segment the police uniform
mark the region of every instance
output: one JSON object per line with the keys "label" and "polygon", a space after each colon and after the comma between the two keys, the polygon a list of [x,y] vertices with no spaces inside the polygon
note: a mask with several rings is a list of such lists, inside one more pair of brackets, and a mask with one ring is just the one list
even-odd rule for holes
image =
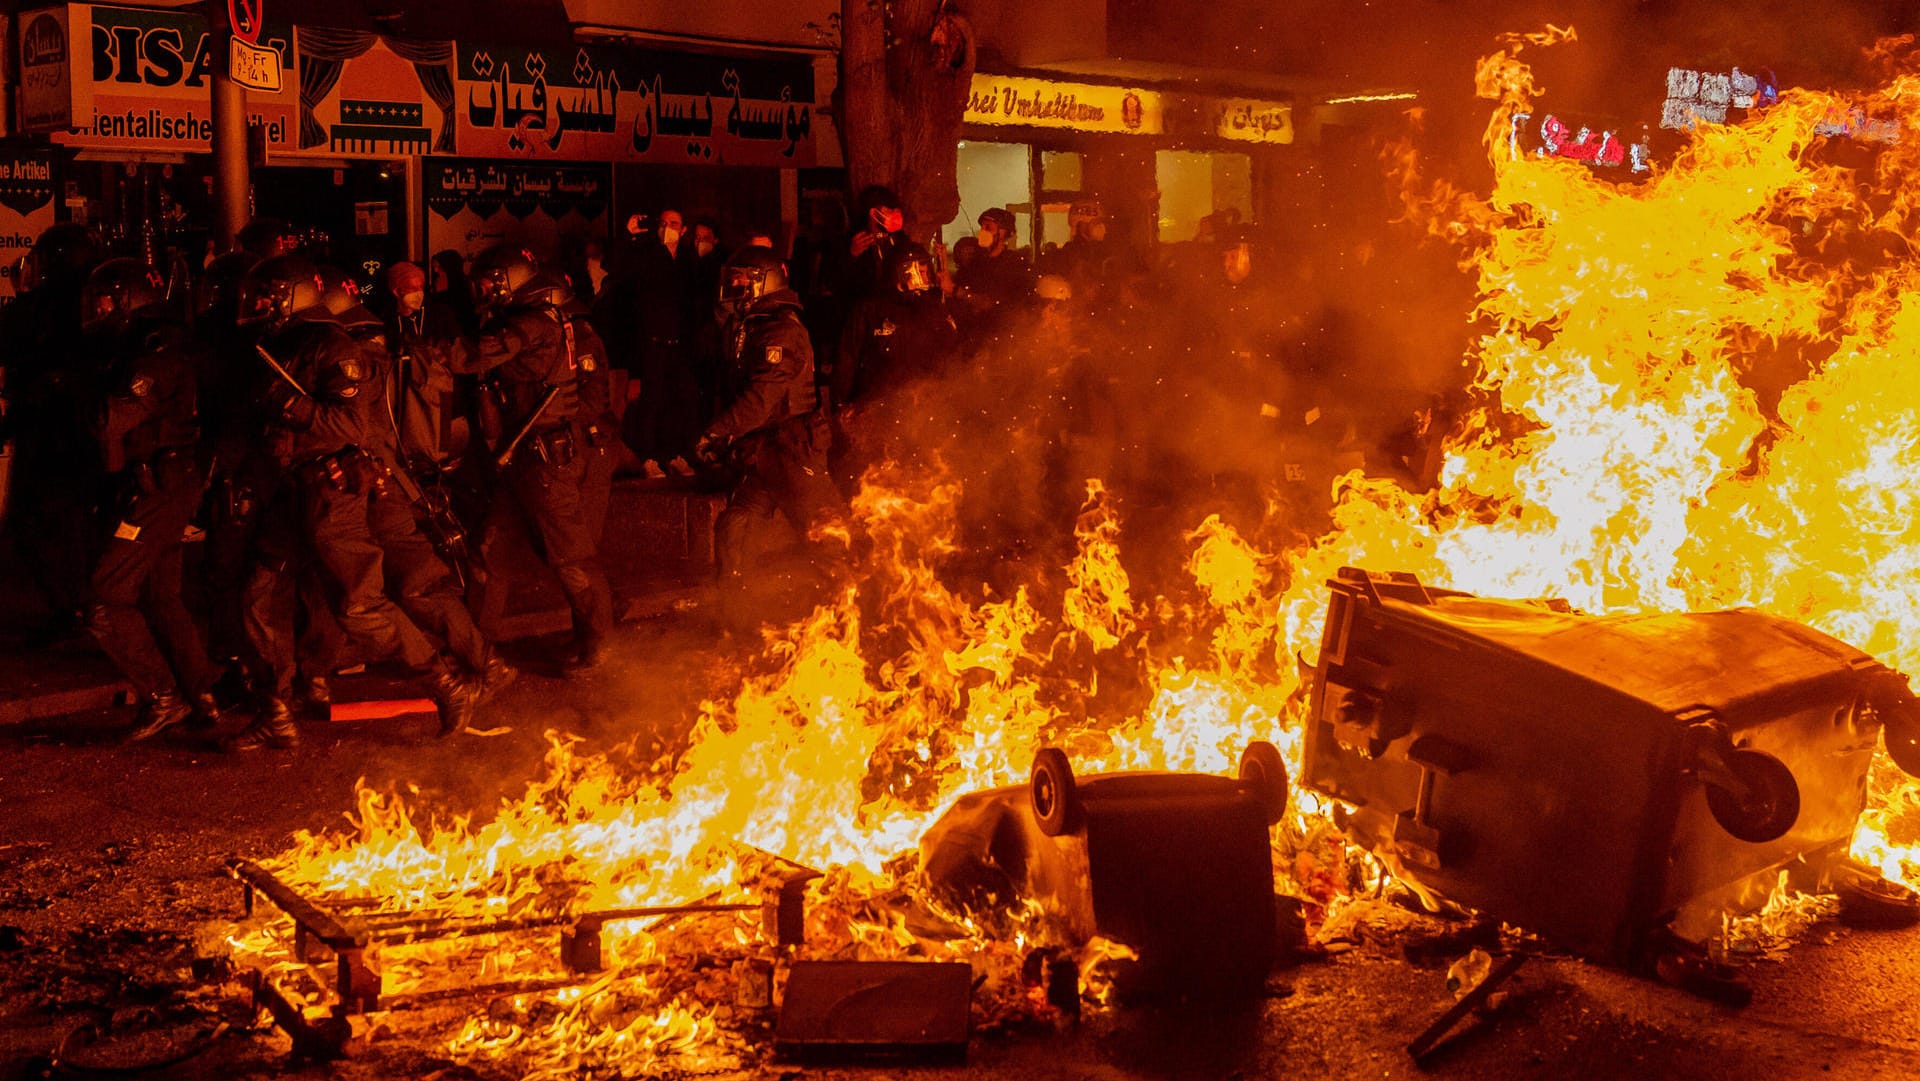
{"label": "police uniform", "polygon": [[182,537],[199,504],[206,476],[196,456],[196,372],[186,328],[165,320],[138,316],[122,333],[100,419],[100,449],[119,502],[104,548],[91,576],[90,631],[140,695],[151,701],[203,696],[210,681],[210,665],[200,633],[182,600]]}
{"label": "police uniform", "polygon": [[393,410],[396,392],[394,369],[379,320],[358,304],[339,318],[359,346],[370,378],[366,387],[371,420],[364,448],[373,456],[376,473],[368,493],[367,520],[370,534],[381,551],[386,586],[393,599],[416,625],[443,643],[450,654],[474,674],[484,673],[492,660],[492,650],[467,607],[449,560],[458,556],[441,552],[421,529],[418,514],[424,511],[409,494],[419,489],[404,471],[400,423]]}
{"label": "police uniform", "polygon": [[364,448],[370,441],[373,372],[359,344],[323,310],[296,315],[262,343],[302,386],[305,395],[276,377],[267,390],[267,451],[284,475],[278,510],[263,529],[259,556],[248,586],[248,631],[255,647],[270,669],[270,696],[283,703],[290,698],[296,663],[289,622],[275,617],[275,596],[285,597],[302,548],[309,546],[321,577],[335,599],[339,626],[369,660],[395,660],[414,670],[433,668],[439,656],[432,642],[386,594],[384,556],[369,527],[369,506],[379,467]]}
{"label": "police uniform", "polygon": [[720,570],[727,577],[741,576],[776,512],[785,515],[804,537],[819,517],[831,513],[839,498],[826,469],[830,437],[818,404],[812,347],[806,328],[800,322],[800,298],[788,288],[763,295],[729,328],[727,338],[727,398],[702,439],[702,446],[724,446],[740,476],[715,527]]}
{"label": "police uniform", "polygon": [[614,407],[611,374],[606,346],[594,328],[583,305],[573,302],[561,308],[569,353],[578,372],[582,421],[588,452],[588,465],[583,475],[582,495],[587,532],[597,551],[603,539],[616,465],[620,423]]}
{"label": "police uniform", "polygon": [[[542,553],[558,578],[572,611],[576,642],[583,658],[597,657],[612,629],[612,594],[599,560],[593,496],[595,421],[585,402],[597,380],[581,378],[589,360],[597,373],[604,368],[604,354],[581,349],[578,329],[558,307],[545,301],[512,303],[486,322],[472,345],[458,340],[445,344],[445,364],[456,373],[482,376],[482,428],[498,454],[523,428],[527,430],[498,479],[479,545],[475,607],[485,628],[504,614],[509,581],[501,563],[516,530],[522,525],[539,539]],[[597,515],[604,521],[604,497]]]}

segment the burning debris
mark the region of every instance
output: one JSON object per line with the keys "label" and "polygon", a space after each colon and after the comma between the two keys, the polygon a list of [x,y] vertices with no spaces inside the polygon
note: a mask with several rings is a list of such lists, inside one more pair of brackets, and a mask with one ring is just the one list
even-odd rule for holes
{"label": "burning debris", "polygon": [[[1146,830],[1187,837],[1201,805],[1229,806],[1237,831],[1207,841],[1237,868],[1270,867],[1269,881],[1238,874],[1222,896],[1257,945],[1256,904],[1283,892],[1320,928],[1377,878],[1373,858],[1338,841],[1335,818],[1394,860],[1406,882],[1455,897],[1591,956],[1633,964],[1715,932],[1734,883],[1757,880],[1768,898],[1782,866],[1839,867],[1848,853],[1897,883],[1920,881],[1920,801],[1910,780],[1873,757],[1874,730],[1904,767],[1920,742],[1903,690],[1866,658],[1920,671],[1913,599],[1920,577],[1920,430],[1909,391],[1920,340],[1920,261],[1843,237],[1911,234],[1915,140],[1882,149],[1869,169],[1823,163],[1813,131],[1838,99],[1795,92],[1739,126],[1700,126],[1687,153],[1628,187],[1564,161],[1507,156],[1505,136],[1533,94],[1520,42],[1481,66],[1496,180],[1491,196],[1415,200],[1462,243],[1479,286],[1478,405],[1452,441],[1433,491],[1351,473],[1341,481],[1330,535],[1281,552],[1210,517],[1188,536],[1187,580],[1144,591],[1123,566],[1120,503],[1095,486],[1065,572],[989,590],[958,572],[962,477],[876,468],[854,504],[858,582],[783,631],[657,773],[556,740],[547,774],[483,821],[428,821],[409,798],[363,791],[350,831],[302,838],[267,869],[318,906],[358,901],[361,920],[543,921],[544,932],[385,945],[380,997],[417,993],[454,960],[493,978],[573,981],[569,990],[502,997],[445,1038],[450,1057],[558,1077],[755,1054],[769,1043],[762,977],[812,960],[968,964],[974,1029],[1011,1018],[1060,1016],[1083,1001],[1021,974],[1041,946],[1066,947],[1045,969],[1095,962],[1115,934],[1151,965],[1157,936],[1180,924],[1104,904],[1101,836],[1131,837],[1132,786],[1156,789]],[[602,926],[603,973],[580,987],[554,930],[594,913],[740,900],[766,879],[759,851],[825,870],[808,888],[804,953],[768,940],[740,912]],[[1131,780],[1128,771],[1226,775],[1243,749],[1265,739],[1309,786],[1270,833],[1274,788],[1214,777]],[[284,920],[251,922],[233,936],[235,956],[281,977],[304,968]],[[951,855],[992,879],[993,913],[955,917]],[[1027,857],[1069,859],[1084,845],[1088,890],[1037,890]],[[1811,370],[1762,402],[1754,369],[1811,355]],[[1069,900],[1065,935],[1012,902],[1033,893]],[[1338,577],[1341,566],[1403,567],[1425,582]],[[1021,769],[1040,747],[1059,747],[1087,777],[1047,755],[1041,786]],[[1862,103],[1877,114],[1911,106],[1899,80]],[[1558,596],[1585,613],[1471,598]],[[1726,608],[1773,615],[1618,617]],[[1342,581],[1345,610],[1329,611],[1327,580]]]}
{"label": "burning debris", "polygon": [[[1138,963],[1133,986],[1180,994],[1243,994],[1261,987],[1278,956],[1270,828],[1284,821],[1288,804],[1287,770],[1276,747],[1257,740],[1244,751],[1237,779],[1162,772],[1114,773],[1076,779],[1064,752],[1045,747],[1036,756],[1029,784],[972,793],[959,798],[921,840],[921,862],[933,897],[1003,929],[1036,908],[1041,913],[1043,942],[1077,957],[1102,937],[1134,950]],[[1066,999],[1077,1002],[1077,986]]]}

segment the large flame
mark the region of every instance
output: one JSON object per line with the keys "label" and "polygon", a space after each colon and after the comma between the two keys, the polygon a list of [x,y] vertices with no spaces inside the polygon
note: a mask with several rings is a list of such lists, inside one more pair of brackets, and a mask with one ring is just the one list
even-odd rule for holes
{"label": "large flame", "polygon": [[[1100,483],[1089,484],[1073,558],[1058,581],[1004,595],[953,586],[938,570],[955,545],[958,482],[884,467],[870,474],[853,510],[865,552],[858,581],[781,633],[730,697],[708,702],[665,782],[554,740],[546,775],[483,821],[420,822],[404,797],[364,791],[348,831],[299,837],[275,869],[311,892],[384,897],[389,908],[495,916],[731,897],[764,851],[832,872],[816,888],[815,949],[850,957],[918,953],[1016,961],[1021,945],[959,932],[935,943],[907,931],[912,850],[919,835],[959,793],[1021,780],[1036,746],[1064,745],[1082,768],[1226,771],[1249,738],[1273,739],[1298,765],[1298,657],[1316,652],[1327,578],[1342,564],[1414,571],[1432,583],[1501,596],[1561,596],[1592,612],[1755,605],[1812,624],[1909,671],[1920,670],[1919,410],[1905,369],[1920,358],[1920,263],[1905,250],[1916,139],[1884,150],[1868,168],[1829,164],[1815,126],[1838,109],[1905,117],[1914,83],[1904,75],[1856,101],[1797,91],[1742,125],[1705,127],[1653,178],[1625,187],[1573,163],[1512,155],[1505,134],[1536,92],[1520,51],[1571,36],[1556,31],[1510,41],[1479,67],[1480,92],[1496,103],[1487,141],[1497,179],[1485,198],[1429,184],[1415,211],[1462,246],[1479,290],[1473,349],[1484,406],[1453,440],[1438,489],[1422,494],[1356,472],[1340,481],[1332,533],[1302,550],[1264,553],[1215,517],[1195,524],[1187,566],[1193,588],[1173,597],[1139,597],[1120,560],[1125,529]],[[725,1049],[724,1025],[652,931],[619,925],[616,976],[554,998],[545,1011],[496,1011],[468,1022],[449,1045],[457,1056],[509,1056],[564,1073],[587,1062],[635,1065]],[[1920,882],[1920,796],[1882,762],[1855,850],[1894,878]],[[1354,874],[1305,796],[1279,840],[1286,888],[1324,902]],[[552,972],[553,958],[483,939],[488,976]],[[1809,367],[1774,403],[1757,394],[1765,370],[1796,361]],[[431,966],[388,961],[389,990],[403,989]],[[241,947],[278,958],[282,928],[254,932]]]}

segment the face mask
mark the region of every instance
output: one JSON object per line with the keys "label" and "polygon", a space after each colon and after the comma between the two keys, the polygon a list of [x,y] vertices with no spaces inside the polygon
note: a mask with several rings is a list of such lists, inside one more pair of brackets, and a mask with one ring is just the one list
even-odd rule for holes
{"label": "face mask", "polygon": [[990,228],[982,227],[977,234],[977,239],[982,248],[991,249],[994,245],[994,233]]}
{"label": "face mask", "polygon": [[897,209],[889,209],[882,211],[876,211],[873,216],[874,223],[883,231],[889,233],[897,232],[903,227],[904,221],[903,213]]}
{"label": "face mask", "polygon": [[658,231],[662,243],[668,246],[675,245],[682,235],[682,230],[671,226],[665,226]]}
{"label": "face mask", "polygon": [[714,250],[715,246],[714,242],[708,241],[698,241],[695,246],[698,255],[704,257],[708,255]]}

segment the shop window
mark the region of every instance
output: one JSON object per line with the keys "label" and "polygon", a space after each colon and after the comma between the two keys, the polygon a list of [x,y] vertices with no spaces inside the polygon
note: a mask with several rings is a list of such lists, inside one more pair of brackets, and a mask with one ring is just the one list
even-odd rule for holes
{"label": "shop window", "polygon": [[1251,220],[1252,194],[1250,159],[1244,154],[1162,150],[1156,153],[1155,171],[1159,198],[1158,240],[1167,244],[1193,240],[1203,218],[1218,211],[1234,211],[1242,222]]}
{"label": "shop window", "polygon": [[976,232],[978,217],[984,211],[995,206],[1010,209],[1016,217],[1017,247],[1028,248],[1033,244],[1033,203],[1032,148],[1027,145],[968,140],[959,143],[957,175],[961,215],[942,230],[942,238],[950,247],[961,239]]}
{"label": "shop window", "polygon": [[1049,192],[1080,192],[1084,190],[1083,173],[1083,155],[1077,152],[1063,151],[1043,151],[1041,155],[1042,187]]}

